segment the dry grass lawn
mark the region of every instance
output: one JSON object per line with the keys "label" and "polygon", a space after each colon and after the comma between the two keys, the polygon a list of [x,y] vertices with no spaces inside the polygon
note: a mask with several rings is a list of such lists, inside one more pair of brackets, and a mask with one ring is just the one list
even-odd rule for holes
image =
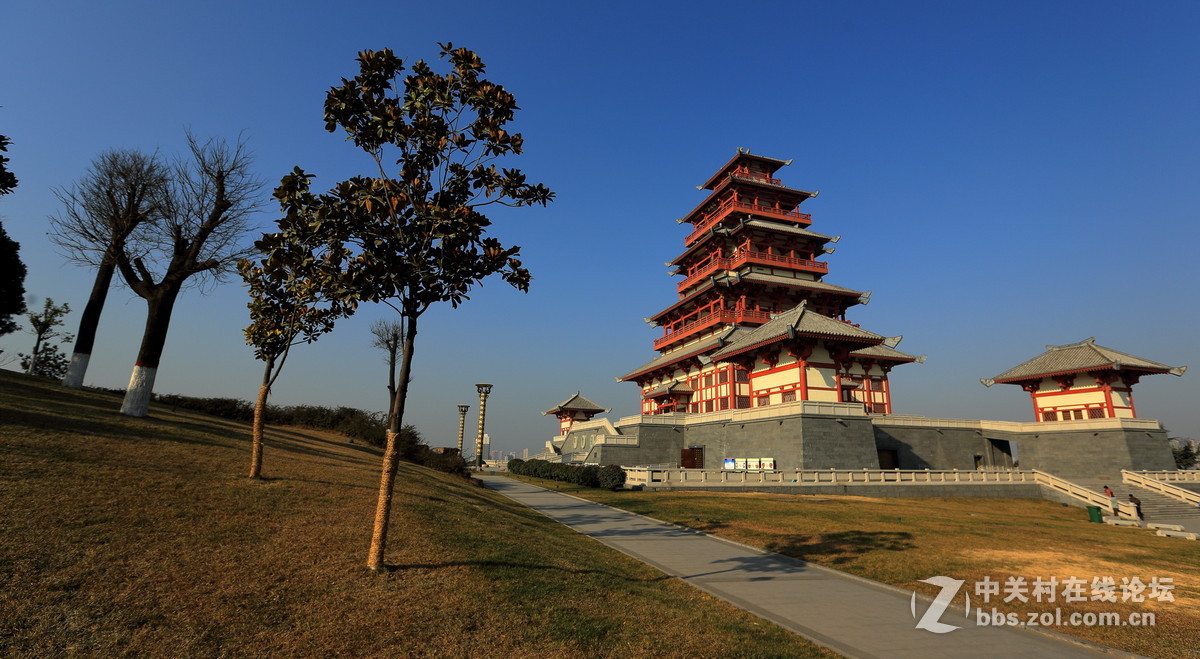
{"label": "dry grass lawn", "polygon": [[1153,577],[1174,579],[1174,601],[1056,603],[988,603],[984,607],[1027,614],[1062,607],[1065,615],[1074,612],[1154,612],[1157,623],[1152,627],[1051,626],[1056,631],[1142,655],[1167,658],[1200,657],[1200,542],[1158,537],[1149,531],[1087,523],[1086,511],[1045,501],[1014,499],[900,499],[755,493],[600,491],[541,481],[579,496],[905,588],[935,595],[938,589],[918,581],[940,574],[966,580],[968,588],[985,577],[1002,583],[1010,577],[1065,579],[1074,576],[1091,582],[1094,577],[1113,577],[1119,588],[1122,578],[1137,577],[1148,584]]}
{"label": "dry grass lawn", "polygon": [[381,576],[364,569],[378,478],[378,451],[323,432],[287,428],[268,431],[263,483],[246,479],[249,430],[244,425],[198,414],[155,407],[145,420],[122,417],[117,398],[99,392],[69,392],[52,383],[0,370],[0,656],[125,655],[176,656],[323,655],[366,656],[756,656],[807,657],[827,654],[797,637],[670,578],[471,483],[411,465],[403,465],[397,488],[388,560],[396,569]]}

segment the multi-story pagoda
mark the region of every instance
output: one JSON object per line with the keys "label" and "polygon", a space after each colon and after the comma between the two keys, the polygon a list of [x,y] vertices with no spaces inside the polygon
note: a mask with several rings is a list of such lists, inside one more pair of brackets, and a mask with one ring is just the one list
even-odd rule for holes
{"label": "multi-story pagoda", "polygon": [[691,225],[684,252],[668,264],[683,278],[677,285],[678,301],[645,320],[664,330],[653,346],[660,356],[620,378],[642,387],[642,415],[681,412],[701,413],[810,400],[863,403],[868,412],[892,413],[888,372],[897,364],[921,360],[893,349],[900,337],[889,338],[864,330],[846,320],[846,309],[868,301],[870,294],[825,282],[829,265],[816,259],[832,250],[837,238],[811,231],[812,216],[799,210],[801,203],[818,194],[786,187],[774,172],[791,162],[763,157],[741,150],[699,189],[711,191],[705,200],[678,222]]}

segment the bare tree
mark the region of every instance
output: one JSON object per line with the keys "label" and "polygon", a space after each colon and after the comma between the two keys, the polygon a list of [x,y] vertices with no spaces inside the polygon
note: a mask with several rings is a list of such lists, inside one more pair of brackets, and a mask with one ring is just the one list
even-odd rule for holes
{"label": "bare tree", "polygon": [[48,235],[67,259],[79,265],[97,268],[92,290],[82,315],[73,354],[62,383],[69,388],[80,388],[83,384],[101,315],[117,264],[117,256],[124,250],[141,257],[148,248],[148,228],[161,220],[168,207],[171,176],[170,168],[156,155],[150,155],[134,150],[111,150],[97,156],[82,177],[72,187],[53,190],[64,207],[60,213],[50,218],[51,230]]}
{"label": "bare tree", "polygon": [[238,260],[253,253],[244,239],[251,228],[251,217],[260,208],[263,183],[251,173],[252,159],[242,139],[234,145],[213,138],[202,143],[189,133],[188,140],[191,159],[179,161],[174,168],[167,207],[163,219],[147,232],[144,253],[132,253],[128,246],[116,255],[118,268],[132,291],[147,301],[148,311],[144,334],[121,410],[123,414],[139,417],[146,415],[175,302],[185,284],[219,281],[226,275],[236,270]]}
{"label": "bare tree", "polygon": [[397,365],[405,342],[405,328],[402,322],[395,320],[386,320],[380,319],[372,323],[370,331],[373,336],[372,346],[385,352],[389,370],[387,389],[389,394],[388,420],[389,426],[395,409],[395,395],[397,387],[396,372]]}

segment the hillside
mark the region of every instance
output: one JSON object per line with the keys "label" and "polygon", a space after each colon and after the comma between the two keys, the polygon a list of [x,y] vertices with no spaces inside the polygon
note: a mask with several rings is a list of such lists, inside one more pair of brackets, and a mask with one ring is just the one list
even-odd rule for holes
{"label": "hillside", "polygon": [[402,466],[396,493],[388,574],[376,576],[363,569],[377,487],[378,451],[336,435],[294,428],[268,430],[263,483],[247,480],[249,427],[231,421],[156,406],[144,420],[119,415],[119,399],[105,393],[68,391],[53,383],[0,370],[0,655],[137,654],[199,656],[289,655],[520,656],[812,656],[822,652],[802,640],[697,591],[468,482],[412,465]]}

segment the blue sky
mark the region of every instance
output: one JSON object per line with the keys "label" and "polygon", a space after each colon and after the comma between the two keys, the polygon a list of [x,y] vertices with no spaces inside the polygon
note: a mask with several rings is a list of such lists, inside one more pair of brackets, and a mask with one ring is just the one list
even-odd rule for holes
{"label": "blue sky", "polygon": [[[188,127],[200,136],[247,137],[261,176],[272,184],[297,164],[326,184],[369,171],[367,158],[322,126],[324,91],[355,73],[358,50],[391,47],[403,58],[436,58],[438,40],[479,51],[492,79],[516,94],[527,153],[511,163],[559,194],[550,208],[496,212],[494,235],[519,246],[535,280],[528,295],[489,280],[463,308],[432,309],[421,321],[409,418],[435,446],[454,444],[458,402],[477,406],[474,382],[493,382],[487,425],[498,449],[539,448],[557,429],[543,411],[578,390],[622,416],[637,412],[637,387],[613,378],[649,360],[655,331],[640,320],[673,303],[674,283],[663,264],[681,252],[687,229],[674,223],[704,197],[695,189],[740,147],[795,162],[778,173],[789,186],[823,193],[805,204],[817,232],[843,236],[825,281],[875,293],[869,306],[851,309],[850,319],[884,335],[905,334],[901,349],[929,359],[892,372],[896,412],[948,417],[1030,420],[1031,404],[1017,387],[977,383],[1055,345],[1086,339],[1172,365],[1200,365],[1195,264],[1200,236],[1200,85],[1200,4],[1179,2],[562,3],[216,3],[0,3],[0,132],[14,140],[9,155],[21,186],[0,201],[4,227],[21,244],[29,294],[83,307],[93,274],[67,264],[47,242],[45,218],[59,209],[50,189],[74,181],[98,152],[115,147],[178,153]],[[252,399],[262,370],[242,341],[245,292],[233,281],[206,295],[191,290],[177,305],[156,391]],[[368,326],[388,309],[365,308],[316,344],[297,350],[275,389],[275,401],[385,408],[386,367],[369,345]],[[124,289],[114,291],[105,310],[87,384],[124,388],[140,341],[146,304]],[[1200,437],[1200,374],[1149,377],[1134,390],[1140,416],[1159,418],[1174,435]],[[30,334],[0,338],[5,354],[32,347]]]}

